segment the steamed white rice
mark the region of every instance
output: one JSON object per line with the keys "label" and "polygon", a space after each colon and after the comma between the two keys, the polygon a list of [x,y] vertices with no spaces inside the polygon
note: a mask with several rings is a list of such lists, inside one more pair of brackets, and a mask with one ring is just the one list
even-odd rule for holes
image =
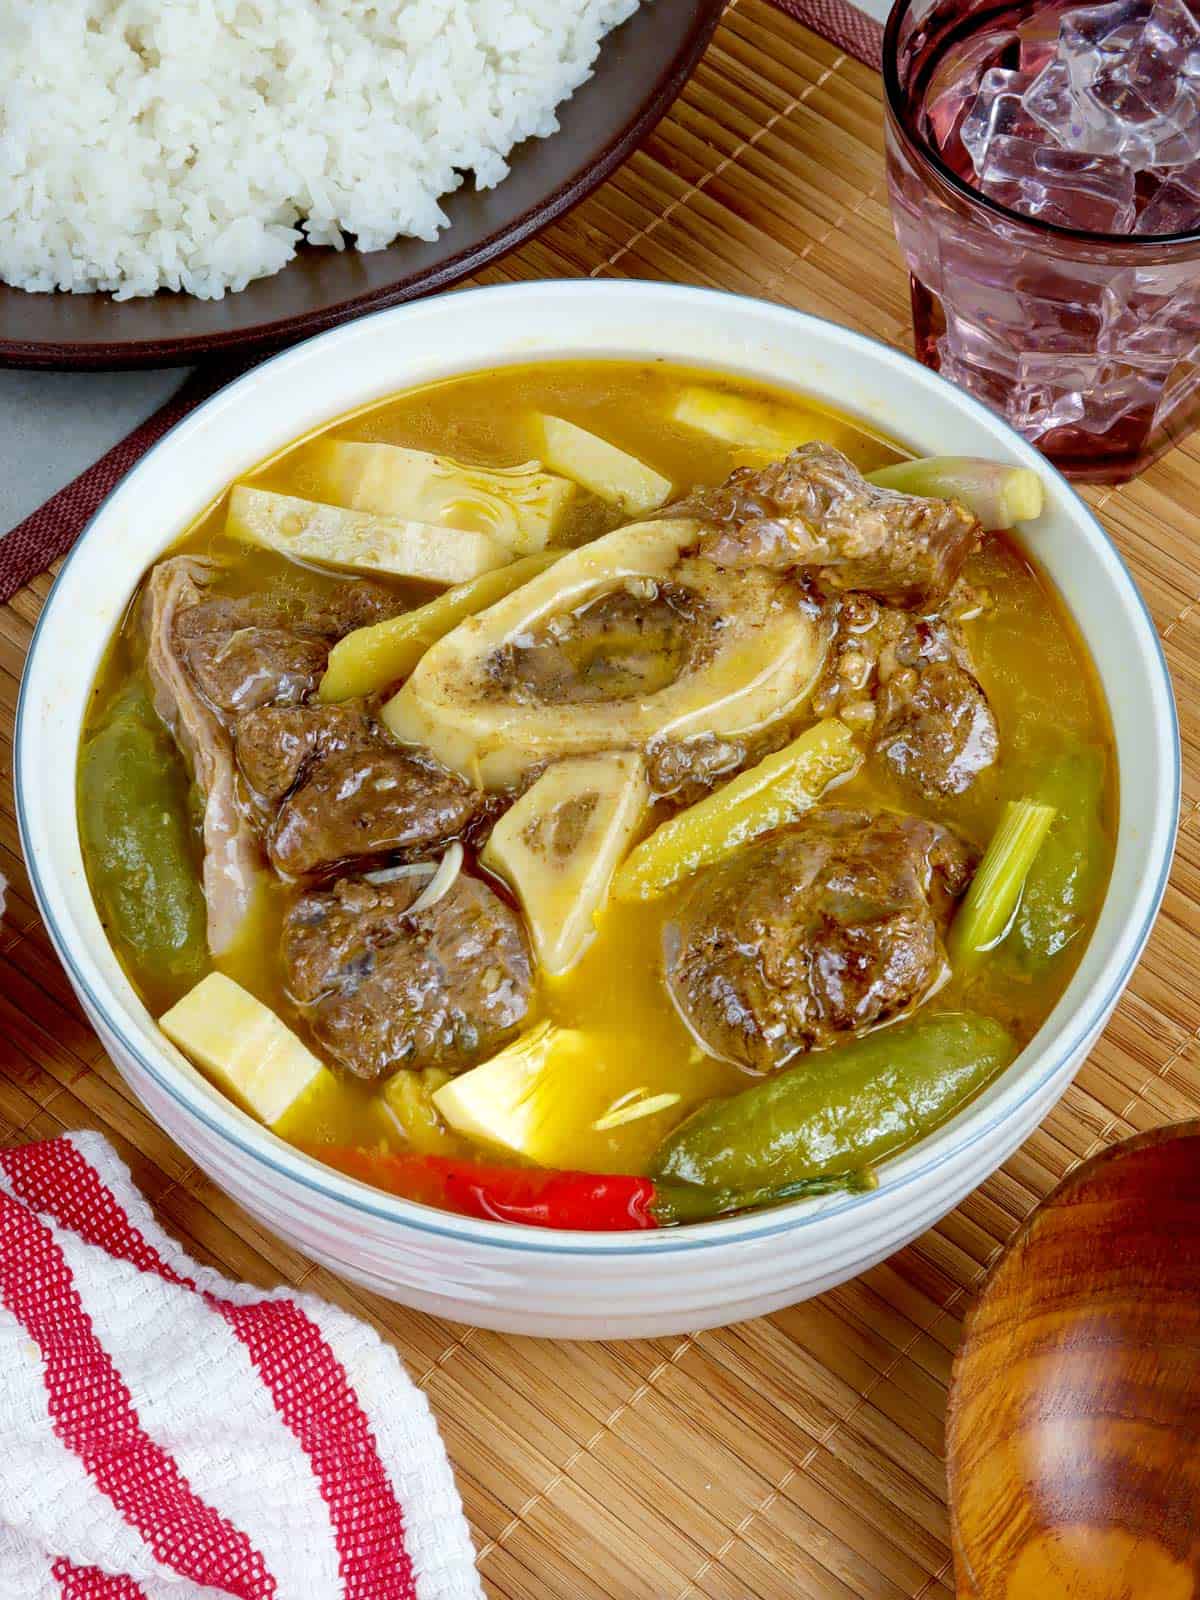
{"label": "steamed white rice", "polygon": [[494,186],[508,174],[506,156],[519,140],[556,132],[555,108],[588,77],[604,34],[638,8],[636,0],[153,0],[0,0],[0,278],[30,291],[111,291],[121,300],[166,287],[213,299],[283,267],[304,235],[315,243],[378,250],[404,234],[431,241],[448,222],[438,199],[458,187],[467,171],[481,188]]}

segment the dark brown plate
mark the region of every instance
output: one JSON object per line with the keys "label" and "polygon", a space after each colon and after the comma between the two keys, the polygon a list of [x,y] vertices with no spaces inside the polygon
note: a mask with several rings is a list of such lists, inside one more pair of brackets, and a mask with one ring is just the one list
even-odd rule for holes
{"label": "dark brown plate", "polygon": [[510,176],[495,189],[481,193],[468,186],[444,203],[452,225],[433,243],[403,239],[386,250],[363,254],[307,247],[282,271],[218,302],[170,293],[118,303],[106,295],[30,294],[0,284],[0,367],[106,368],[193,363],[222,352],[270,349],[320,331],[351,317],[448,287],[528,238],[600,184],[653,128],[680,92],[714,30],[725,0],[643,0],[642,9],[604,41],[593,76],[560,111],[561,130],[549,140],[529,139],[512,154]]}

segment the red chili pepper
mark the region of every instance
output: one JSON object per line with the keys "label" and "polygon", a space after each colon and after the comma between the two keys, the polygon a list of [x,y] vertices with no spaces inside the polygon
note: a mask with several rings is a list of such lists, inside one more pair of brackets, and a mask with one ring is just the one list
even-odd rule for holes
{"label": "red chili pepper", "polygon": [[360,1148],[309,1145],[308,1153],[349,1175],[407,1199],[473,1217],[549,1228],[594,1231],[633,1231],[707,1219],[723,1213],[829,1191],[863,1186],[856,1174],[812,1178],[775,1190],[757,1190],[744,1194],[621,1174],[610,1175],[494,1164],[440,1156],[374,1151]]}

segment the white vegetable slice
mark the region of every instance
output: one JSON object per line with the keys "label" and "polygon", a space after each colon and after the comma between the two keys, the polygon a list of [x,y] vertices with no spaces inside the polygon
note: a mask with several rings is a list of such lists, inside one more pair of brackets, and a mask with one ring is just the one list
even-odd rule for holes
{"label": "white vegetable slice", "polygon": [[594,1131],[610,1131],[657,1114],[678,1104],[683,1097],[678,1092],[663,1092],[652,1096],[645,1087],[630,1092],[623,1096],[602,1116],[591,1123]]}
{"label": "white vegetable slice", "polygon": [[267,1125],[274,1125],[303,1096],[314,1090],[320,1080],[333,1076],[273,1011],[227,976],[211,972],[158,1020],[161,1028],[173,1042],[208,1073],[222,1090]]}
{"label": "white vegetable slice", "polygon": [[587,1042],[582,1033],[543,1022],[487,1061],[451,1080],[432,1095],[434,1104],[447,1125],[462,1135],[521,1155],[534,1162],[546,1160],[552,1151],[565,1108],[573,1102],[572,1085],[588,1072]]}
{"label": "white vegetable slice", "polygon": [[464,857],[464,850],[461,842],[454,840],[448,847],[431,880],[420,895],[406,911],[405,915],[412,917],[432,907],[445,897],[453,887],[460,873]]}
{"label": "white vegetable slice", "polygon": [[543,460],[547,466],[573,480],[632,516],[642,516],[664,504],[671,492],[672,482],[635,457],[604,439],[564,419],[540,414],[536,420],[541,431]]}
{"label": "white vegetable slice", "polygon": [[[457,625],[427,651],[401,690],[383,707],[382,718],[400,742],[423,745],[473,783],[497,790],[516,783],[532,765],[610,749],[643,749],[652,738],[684,740],[703,732],[734,738],[764,728],[801,705],[823,664],[830,626],[815,609],[806,609],[787,582],[762,571],[728,571],[683,554],[696,540],[700,525],[692,519],[666,519],[623,528],[574,551],[491,607]],[[547,702],[533,697],[498,693],[494,668],[501,652],[606,593],[630,588],[640,578],[668,582],[693,594],[699,611],[710,619],[691,658],[663,688],[622,699]]]}
{"label": "white vegetable slice", "polygon": [[315,493],[323,500],[355,510],[483,531],[503,540],[521,556],[542,550],[559,528],[577,489],[570,480],[544,471],[536,460],[508,468],[482,468],[426,451],[387,444],[320,439],[305,450],[302,465]]}
{"label": "white vegetable slice", "polygon": [[565,973],[578,961],[595,935],[595,919],[606,901],[614,872],[626,855],[642,823],[649,800],[649,788],[642,757],[629,751],[563,760],[550,767],[496,824],[480,859],[506,881],[521,902],[541,968],[552,977]]}
{"label": "white vegetable slice", "polygon": [[364,880],[378,886],[382,886],[411,877],[433,878],[439,870],[439,862],[420,862],[394,866],[363,873]]}
{"label": "white vegetable slice", "polygon": [[682,391],[672,411],[674,421],[732,445],[782,455],[802,444],[814,441],[837,442],[845,435],[845,427],[832,418],[776,402],[755,400],[707,387],[689,387]]}
{"label": "white vegetable slice", "polygon": [[384,573],[445,584],[459,584],[512,561],[513,547],[494,535],[466,528],[455,528],[343,508],[237,484],[231,492],[225,532],[235,539],[273,549],[289,557],[350,570]]}

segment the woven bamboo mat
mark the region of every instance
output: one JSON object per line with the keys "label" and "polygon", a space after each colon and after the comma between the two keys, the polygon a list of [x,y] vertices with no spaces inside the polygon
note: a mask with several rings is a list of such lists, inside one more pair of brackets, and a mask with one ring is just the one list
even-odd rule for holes
{"label": "woven bamboo mat", "polygon": [[[264,1234],[197,1171],[137,1107],[80,1015],[36,915],[18,850],[11,794],[12,728],[21,662],[51,578],[42,576],[0,611],[0,865],[12,884],[8,916],[0,927],[0,1140],[20,1142],[87,1125],[109,1133],[162,1218],[194,1255],[256,1284],[300,1283],[369,1319],[396,1344],[439,1415],[494,1600],[849,1600],[943,1600],[953,1592],[941,1452],[946,1386],[963,1314],[988,1269],[1027,1212],[1066,1172],[1106,1143],[1165,1121],[1200,1115],[1200,584],[1190,544],[1200,533],[1200,436],[1133,485],[1089,495],[1134,568],[1167,648],[1180,701],[1185,751],[1185,815],[1175,869],[1157,932],[1109,1029],[1058,1109],[1002,1170],[917,1244],[850,1285],[768,1319],[690,1338],[607,1346],[537,1343],[444,1325],[354,1290]],[[486,281],[584,275],[656,278],[710,284],[786,302],[907,346],[907,287],[887,222],[878,77],[760,0],[734,0],[702,67],[669,119],[609,184],[542,236],[486,275]],[[73,753],[64,751],[62,781],[70,783]]]}

